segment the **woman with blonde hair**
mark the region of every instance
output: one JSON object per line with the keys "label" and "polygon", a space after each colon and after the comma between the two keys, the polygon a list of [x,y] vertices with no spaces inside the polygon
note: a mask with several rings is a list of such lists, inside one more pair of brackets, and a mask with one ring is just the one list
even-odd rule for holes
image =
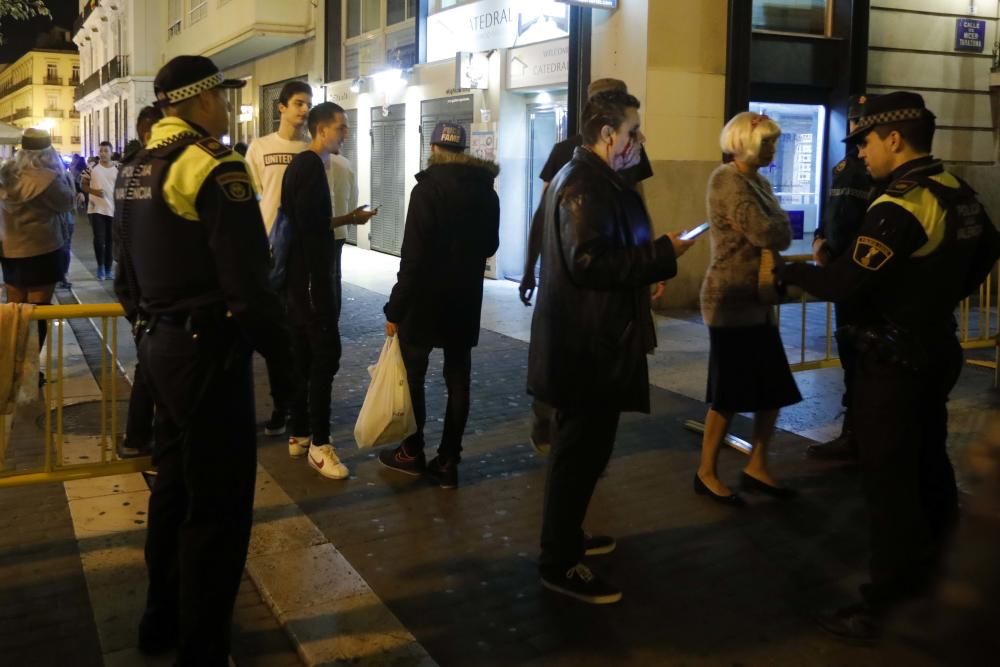
{"label": "woman with blonde hair", "polygon": [[730,119],[720,135],[721,149],[732,160],[715,169],[708,182],[707,205],[711,237],[711,257],[701,290],[701,310],[711,338],[707,395],[710,406],[706,417],[700,465],[694,479],[694,491],[726,505],[743,506],[746,502],[717,477],[717,463],[720,447],[735,413],[753,412],[752,453],[740,479],[743,491],[783,498],[794,496],[796,491],[779,485],[767,467],[767,450],[780,408],[802,400],[790,371],[773,310],[758,297],[758,276],[763,250],[785,250],[792,240],[788,215],[781,209],[768,180],[757,171],[772,162],[781,128],[765,115],[745,111]]}
{"label": "woman with blonde hair", "polygon": [[[28,129],[23,134],[21,148],[12,159],[0,167],[0,261],[8,303],[50,304],[55,284],[63,277],[63,245],[68,233],[68,218],[75,203],[75,188],[57,152],[52,148],[49,134],[44,130]],[[39,320],[39,342],[43,344],[46,332],[45,321]]]}

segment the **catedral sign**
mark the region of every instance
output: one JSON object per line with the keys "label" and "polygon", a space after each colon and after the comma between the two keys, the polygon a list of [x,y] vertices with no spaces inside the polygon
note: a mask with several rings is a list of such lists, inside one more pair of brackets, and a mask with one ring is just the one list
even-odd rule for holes
{"label": "catedral sign", "polygon": [[511,49],[508,53],[507,84],[508,89],[532,88],[566,83],[568,76],[569,43],[567,38]]}
{"label": "catedral sign", "polygon": [[456,52],[477,52],[526,45],[568,36],[568,6],[554,0],[480,0],[431,15],[427,18],[427,61],[431,62],[455,58]]}

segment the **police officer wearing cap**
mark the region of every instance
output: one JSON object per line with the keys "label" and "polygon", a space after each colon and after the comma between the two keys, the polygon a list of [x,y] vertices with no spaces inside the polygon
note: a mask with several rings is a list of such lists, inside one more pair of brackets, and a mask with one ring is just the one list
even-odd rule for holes
{"label": "police officer wearing cap", "polygon": [[858,351],[852,408],[871,529],[870,583],[862,587],[862,602],[823,618],[822,627],[839,637],[854,641],[876,640],[883,618],[903,602],[926,593],[934,579],[948,537],[957,518],[958,504],[954,473],[946,449],[948,395],[962,368],[962,351],[957,338],[954,312],[959,302],[979,287],[1000,255],[1000,236],[971,188],[930,155],[935,123],[920,94],[896,91],[869,101],[848,141],[859,145],[859,154],[874,179],[888,182],[882,194],[871,203],[851,248],[825,266],[791,264],[776,270],[780,282],[799,286],[815,296],[835,302],[856,301],[857,321],[844,329]]}
{"label": "police officer wearing cap", "polygon": [[[818,264],[823,265],[844,254],[852,244],[862,224],[872,193],[872,180],[863,161],[859,156],[857,144],[851,143],[847,148],[845,158],[834,167],[829,201],[816,233],[813,245],[813,255]],[[842,399],[845,412],[841,435],[831,441],[812,445],[807,450],[807,456],[818,459],[857,460],[857,442],[852,424],[851,402],[854,379],[854,350],[849,340],[840,334],[836,338],[839,356],[844,373],[845,390]],[[860,95],[851,97],[848,109],[848,131],[854,133],[866,102],[874,97]],[[851,301],[834,303],[837,328],[854,323],[854,306]]]}
{"label": "police officer wearing cap", "polygon": [[[149,578],[146,608],[139,627],[139,650],[150,655],[177,647],[180,665],[227,665],[232,611],[247,553],[251,525],[256,466],[256,433],[251,355],[254,348],[283,368],[290,368],[288,336],[276,295],[268,288],[268,246],[254,190],[243,158],[218,142],[228,126],[229,112],[225,89],[241,87],[245,82],[226,80],[211,59],[179,55],[161,69],[153,82],[158,105],[166,116],[154,126],[148,143],[122,171],[116,190],[116,228],[120,242],[120,271],[114,287],[130,319],[142,322],[137,351],[156,404],[157,430],[154,461],[159,471],[150,496],[145,554]],[[280,391],[289,396],[292,380],[286,375]]]}

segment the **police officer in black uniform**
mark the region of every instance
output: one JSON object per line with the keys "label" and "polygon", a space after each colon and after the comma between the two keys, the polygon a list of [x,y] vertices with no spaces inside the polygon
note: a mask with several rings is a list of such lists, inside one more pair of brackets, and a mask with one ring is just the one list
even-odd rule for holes
{"label": "police officer in black uniform", "polygon": [[872,202],[851,248],[824,267],[798,263],[775,269],[780,283],[800,286],[815,296],[835,302],[856,301],[857,323],[844,328],[858,352],[852,410],[859,446],[865,496],[871,524],[870,582],[862,588],[863,601],[821,619],[825,630],[851,641],[876,640],[885,615],[907,600],[926,593],[939,568],[943,548],[957,518],[958,506],[954,472],[947,454],[947,398],[960,373],[962,358],[954,314],[957,304],[981,284],[1000,255],[1000,236],[971,188],[930,155],[935,123],[920,94],[896,91],[869,101],[848,141],[860,145],[859,153],[875,180],[887,179],[886,190]]}
{"label": "police officer in black uniform", "polygon": [[[288,336],[277,297],[268,286],[268,246],[254,191],[244,160],[217,140],[228,128],[227,88],[240,88],[245,82],[226,80],[209,58],[179,55],[164,66],[155,77],[154,91],[165,117],[154,125],[148,144],[122,170],[116,189],[116,226],[120,241],[119,274],[114,287],[129,317],[142,322],[137,351],[156,404],[157,418],[154,460],[159,473],[151,491],[145,552],[149,578],[146,608],[139,629],[139,650],[153,655],[177,647],[180,665],[227,665],[232,611],[247,553],[250,534],[256,467],[256,433],[251,355],[254,348],[286,370],[290,367]],[[292,378],[285,376],[279,391],[289,397]]]}
{"label": "police officer in black uniform", "polygon": [[[847,252],[852,245],[861,226],[872,194],[872,181],[864,162],[858,155],[857,144],[850,144],[843,159],[834,167],[829,201],[816,233],[813,245],[813,256],[818,264],[825,265]],[[842,400],[845,412],[841,435],[828,442],[811,445],[807,450],[807,456],[818,459],[857,460],[857,444],[852,425],[851,403],[854,374],[854,348],[843,334],[836,336],[838,353],[844,373],[845,390]],[[837,327],[841,328],[854,323],[856,305],[850,301],[834,303]],[[869,96],[851,96],[848,111],[848,131],[854,132]]]}

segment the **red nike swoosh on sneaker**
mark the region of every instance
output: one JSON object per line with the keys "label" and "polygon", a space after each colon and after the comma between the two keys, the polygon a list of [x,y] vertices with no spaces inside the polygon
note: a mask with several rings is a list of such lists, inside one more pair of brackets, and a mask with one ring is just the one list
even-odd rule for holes
{"label": "red nike swoosh on sneaker", "polygon": [[323,468],[325,462],[324,460],[320,460],[318,461],[312,457],[310,456],[310,461],[318,468]]}

